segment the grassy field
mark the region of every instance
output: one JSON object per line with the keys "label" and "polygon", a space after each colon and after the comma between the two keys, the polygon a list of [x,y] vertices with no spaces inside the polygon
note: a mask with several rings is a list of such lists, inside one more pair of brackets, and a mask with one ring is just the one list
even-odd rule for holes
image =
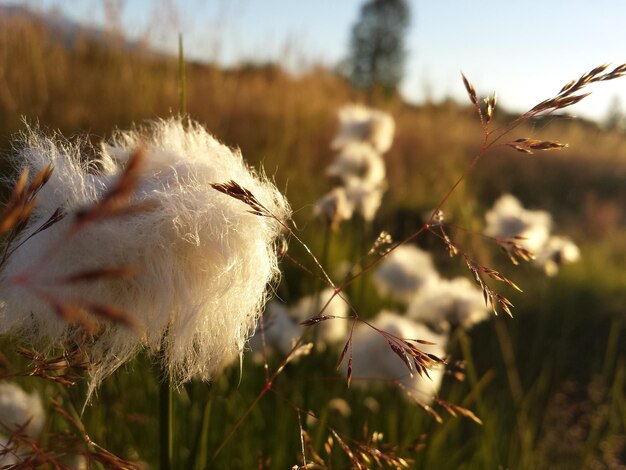
{"label": "grassy field", "polygon": [[[511,191],[528,206],[552,212],[559,233],[571,236],[581,248],[582,259],[550,279],[531,266],[514,267],[478,235],[459,231],[454,236],[484,264],[500,270],[524,289],[524,294],[507,292],[515,306],[513,319],[501,315],[452,337],[448,348],[452,358],[466,360],[466,381],[445,377],[440,397],[473,410],[484,424],[441,412],[442,424],[390,386],[371,391],[348,386],[335,367],[340,351],[313,354],[287,366],[230,437],[229,432],[264,388],[264,369],[246,356],[241,369],[235,365],[210,384],[192,383],[175,392],[175,468],[288,468],[302,462],[299,416],[316,452],[323,456],[330,426],[349,443],[364,439],[364,430],[383,432],[384,442],[401,446],[398,454],[414,460],[414,468],[614,469],[626,467],[626,341],[623,334],[626,299],[626,139],[621,131],[605,131],[595,124],[557,117],[524,125],[514,136],[567,142],[569,147],[559,152],[526,156],[506,148],[489,153],[447,202],[446,212],[454,223],[480,233],[486,211],[500,194]],[[9,155],[12,135],[24,128],[22,118],[70,136],[87,132],[97,141],[143,120],[174,115],[178,109],[178,66],[175,58],[160,56],[138,45],[133,51],[118,42],[106,46],[81,37],[70,47],[55,39],[47,29],[27,18],[0,19],[0,148]],[[187,63],[186,68],[187,112],[227,145],[238,147],[253,166],[261,164],[291,202],[298,235],[319,257],[324,250],[321,224],[313,218],[312,204],[331,187],[322,174],[334,155],[329,146],[336,129],[336,111],[345,103],[363,98],[329,71],[317,69],[295,78],[272,65],[223,70],[216,66]],[[356,261],[383,228],[400,240],[421,227],[424,213],[434,208],[481,148],[481,128],[472,107],[450,102],[411,107],[398,97],[374,103],[392,114],[398,126],[393,146],[385,158],[389,185],[381,210],[370,229],[350,223],[332,237],[323,267],[335,273],[343,260]],[[147,357],[141,357],[106,380],[81,418],[91,439],[115,454],[153,467],[158,464],[159,376]],[[69,387],[27,376],[18,382],[60,400],[64,408],[80,413],[86,390],[85,380]],[[315,290],[315,279],[285,258],[279,296],[289,303]],[[392,305],[370,288],[369,274],[346,291],[365,319]],[[448,277],[470,274],[460,260],[449,258],[439,240],[424,233],[416,242],[433,253],[438,269]],[[4,370],[11,375],[29,363],[16,354],[15,340],[3,340]],[[349,463],[335,437],[331,468],[345,468]],[[72,431],[58,415],[46,425],[50,434]],[[306,251],[292,240],[290,256],[311,267]],[[332,399],[346,399],[351,413],[338,412]],[[320,420],[312,420],[295,409],[311,410]],[[512,116],[496,112],[496,122],[505,123]],[[274,371],[280,360],[272,356],[268,365]],[[10,171],[6,156],[2,161],[5,173]]]}

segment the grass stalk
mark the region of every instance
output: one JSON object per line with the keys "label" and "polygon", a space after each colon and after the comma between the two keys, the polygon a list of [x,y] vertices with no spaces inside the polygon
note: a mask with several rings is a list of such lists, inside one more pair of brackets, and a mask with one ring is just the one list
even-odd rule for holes
{"label": "grass stalk", "polygon": [[171,470],[174,468],[173,463],[173,427],[174,423],[173,404],[173,392],[169,375],[165,375],[160,382],[159,389],[159,420],[160,470]]}
{"label": "grass stalk", "polygon": [[[484,405],[481,392],[482,386],[479,381],[471,349],[470,339],[463,329],[458,329],[456,333],[465,363],[465,367],[466,373],[471,390],[470,393],[473,397],[476,403],[476,407],[480,418],[484,419],[488,414],[487,408]],[[487,430],[485,430],[482,451],[484,462],[485,466],[494,462],[494,452],[496,446],[492,439],[492,434]]]}
{"label": "grass stalk", "polygon": [[185,63],[182,32],[180,33],[178,39],[178,80],[179,102],[179,115],[182,117],[186,116],[187,112],[186,107],[185,70]]}

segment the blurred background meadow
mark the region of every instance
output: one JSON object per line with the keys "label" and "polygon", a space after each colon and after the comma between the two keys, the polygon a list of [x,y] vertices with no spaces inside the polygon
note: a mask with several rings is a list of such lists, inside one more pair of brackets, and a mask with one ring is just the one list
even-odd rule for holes
{"label": "blurred background meadow", "polygon": [[[364,77],[354,73],[355,32],[366,5],[385,1],[303,2],[241,0],[223,1],[0,1],[0,164],[3,175],[11,175],[12,138],[30,122],[70,137],[87,133],[94,146],[114,132],[148,120],[178,115],[180,99],[179,32],[185,45],[184,96],[187,114],[228,146],[239,148],[250,165],[263,168],[291,203],[296,234],[310,249],[337,284],[376,258],[368,253],[383,230],[398,242],[418,231],[482,148],[483,129],[461,79],[461,69],[482,95],[499,94],[492,126],[503,126],[597,65],[624,61],[626,7],[607,1],[567,3],[567,8],[532,1],[518,6],[489,1],[477,4],[407,1],[397,30],[402,54],[385,68],[397,74]],[[493,286],[514,304],[513,315],[486,313],[480,322],[429,322],[445,337],[443,351],[449,361],[440,387],[420,388],[417,403],[394,381],[408,372],[390,366],[398,375],[370,383],[358,377],[357,336],[354,340],[354,377],[348,389],[345,368],[336,368],[347,334],[338,343],[315,346],[310,353],[289,362],[257,403],[266,378],[259,343],[210,384],[192,382],[174,393],[174,468],[287,468],[307,462],[334,468],[354,466],[337,439],[340,435],[356,454],[362,442],[406,459],[411,468],[626,468],[626,340],[624,336],[626,284],[626,80],[594,84],[593,94],[577,105],[525,122],[508,137],[568,143],[567,149],[526,154],[502,145],[488,152],[444,203],[446,230],[423,231],[408,244],[429,253],[438,279],[473,278],[462,256],[451,257],[439,234],[443,233],[481,265],[493,268],[522,288],[523,294],[503,284]],[[331,230],[315,204],[335,186],[328,169],[343,149],[330,146],[340,130],[339,109],[356,102],[385,112],[396,122],[392,145],[383,151],[386,183],[381,206],[371,218],[356,215]],[[107,378],[81,417],[89,438],[114,454],[149,467],[158,467],[158,378],[147,357],[141,357]],[[532,262],[513,266],[494,240],[483,236],[493,204],[504,194],[513,194],[527,210],[549,212],[553,231],[577,245],[580,259],[551,273]],[[289,328],[318,312],[324,300],[319,272],[304,248],[293,239],[281,264],[282,278],[265,318],[269,344],[279,312],[287,312]],[[363,319],[375,319],[385,309],[406,318],[415,300],[380,287],[383,263],[348,284],[344,293]],[[88,387],[84,378],[69,386],[29,376],[13,380],[42,395],[48,414],[41,443],[75,431],[52,410],[51,397],[78,416]],[[8,377],[28,368],[29,359],[17,353],[19,341],[2,340],[2,369]],[[289,349],[267,345],[268,370],[275,371]],[[399,276],[424,269],[406,253]],[[472,411],[482,421],[448,413],[451,403]],[[330,321],[352,326],[352,321],[337,318],[312,326],[312,334]]]}

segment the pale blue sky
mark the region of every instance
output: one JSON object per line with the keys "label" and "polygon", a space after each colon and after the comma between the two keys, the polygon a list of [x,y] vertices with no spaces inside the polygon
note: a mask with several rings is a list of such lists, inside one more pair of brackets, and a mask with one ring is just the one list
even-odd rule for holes
{"label": "pale blue sky", "polygon": [[[419,102],[429,93],[436,100],[449,96],[465,100],[459,73],[462,69],[481,93],[497,90],[501,104],[521,111],[554,94],[567,81],[604,62],[618,64],[626,61],[626,2],[603,0],[528,0],[521,2],[498,0],[469,1],[435,0],[409,0],[413,11],[412,26],[407,41],[409,52],[406,78],[401,88],[408,99]],[[346,55],[350,28],[357,17],[362,0],[127,0],[119,2],[123,5],[123,25],[129,34],[142,35],[152,24],[151,37],[155,43],[174,49],[178,30],[182,30],[188,54],[199,59],[217,59],[224,63],[232,64],[242,60],[278,60],[287,63],[293,71],[316,62],[333,64]],[[55,6],[78,21],[96,25],[103,22],[103,0],[25,0],[29,4],[45,8]],[[593,95],[574,109],[577,114],[603,119],[611,99],[618,95],[626,109],[626,79],[612,83],[600,84]]]}

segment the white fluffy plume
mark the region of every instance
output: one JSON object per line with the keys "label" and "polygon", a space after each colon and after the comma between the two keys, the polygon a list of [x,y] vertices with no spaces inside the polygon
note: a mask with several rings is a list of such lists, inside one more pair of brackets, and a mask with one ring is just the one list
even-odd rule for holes
{"label": "white fluffy plume", "polygon": [[12,432],[20,430],[32,439],[38,437],[42,430],[45,422],[45,413],[41,398],[37,392],[27,393],[16,384],[8,382],[2,382],[0,385],[0,429],[3,433]]}
{"label": "white fluffy plume", "polygon": [[368,143],[358,142],[349,142],[338,154],[333,162],[328,167],[326,171],[328,176],[340,179],[345,186],[364,186],[370,188],[386,187],[386,171],[384,162],[382,156],[373,148]]}
{"label": "white fluffy plume", "polygon": [[[429,371],[430,379],[416,374],[411,377],[409,370],[404,362],[393,352],[385,338],[378,332],[367,325],[361,323],[356,326],[352,339],[352,352],[353,356],[352,369],[353,384],[372,385],[387,381],[398,380],[417,398],[428,403],[439,390],[445,371],[443,365],[438,365]],[[370,323],[380,330],[400,338],[425,340],[436,344],[432,345],[419,345],[420,349],[443,359],[448,339],[447,333],[437,334],[423,324],[389,311],[382,311]],[[344,360],[343,364],[344,372],[348,360]]]}
{"label": "white fluffy plume", "polygon": [[[302,325],[302,322],[318,315],[325,305],[323,315],[336,318],[325,320],[310,327],[315,329],[309,338],[315,338],[315,344],[318,350],[323,351],[328,347],[334,346],[346,340],[348,332],[348,305],[341,297],[335,296],[333,288],[328,288],[321,291],[319,295],[313,294],[302,298],[290,307],[275,301],[269,302],[265,317],[264,330],[265,344],[268,349],[273,349],[285,355],[292,349],[296,341],[305,331],[307,327]],[[256,357],[262,352],[262,335],[259,327],[250,341],[250,347]]]}
{"label": "white fluffy plume", "polygon": [[421,290],[408,306],[407,316],[413,319],[434,327],[440,331],[448,330],[448,325],[455,327],[471,328],[472,326],[489,318],[489,310],[485,304],[482,291],[473,284],[468,278],[458,277],[450,280],[442,279],[430,285],[428,289]]}
{"label": "white fluffy plume", "polygon": [[339,295],[335,295],[334,289],[330,288],[326,288],[320,292],[318,296],[314,294],[302,298],[289,309],[290,315],[298,321],[299,323],[318,315],[322,308],[326,306],[322,314],[334,318],[320,322],[313,326],[316,340],[316,345],[319,350],[323,350],[328,346],[332,346],[345,341],[348,333],[349,323],[346,317],[349,315],[349,308],[347,303]]}
{"label": "white fluffy plume", "polygon": [[509,194],[505,194],[496,201],[493,207],[486,215],[486,222],[485,235],[497,237],[523,237],[514,241],[535,255],[535,264],[543,268],[546,274],[552,276],[557,275],[560,265],[576,262],[580,257],[580,251],[576,244],[568,238],[556,235],[551,235],[552,223],[552,218],[549,212],[526,210],[516,198]]}
{"label": "white fluffy plume", "polygon": [[287,355],[292,349],[303,331],[301,326],[291,317],[285,305],[276,301],[272,301],[268,304],[266,314],[264,315],[263,332],[261,332],[260,324],[256,332],[250,339],[249,343],[256,362],[262,362],[263,358],[263,337],[265,341],[265,347],[269,350],[276,350],[283,355]]}
{"label": "white fluffy plume", "polygon": [[485,214],[486,222],[485,234],[494,237],[524,237],[516,242],[536,255],[540,251],[547,241],[550,234],[552,219],[549,213],[544,211],[536,211],[525,209],[517,198],[509,194],[505,194],[498,199],[491,210]]}
{"label": "white fluffy plume", "polygon": [[[30,224],[17,242],[24,240],[59,207],[69,214],[64,220],[25,242],[9,259],[2,272],[0,297],[4,304],[0,312],[0,333],[17,333],[34,342],[55,346],[68,340],[81,343],[92,361],[92,387],[143,348],[158,356],[177,384],[195,377],[208,379],[241,352],[265,303],[268,284],[279,276],[274,244],[280,233],[280,224],[272,218],[253,215],[246,204],[214,189],[210,184],[232,180],[247,190],[279,220],[287,219],[289,211],[286,201],[273,185],[246,165],[240,153],[221,144],[198,124],[172,119],[154,122],[133,132],[121,132],[88,163],[83,148],[57,137],[47,138],[32,130],[25,137],[18,155],[20,166],[30,168],[31,174],[50,164],[54,167],[52,177],[42,190]],[[82,342],[76,328],[60,320],[51,308],[29,289],[12,281],[29,269],[33,281],[43,289],[52,281],[78,272],[119,265],[131,266],[138,272],[135,277],[54,287],[51,291],[59,301],[71,301],[77,298],[123,308],[138,326],[138,333],[117,324],[102,322],[99,333]],[[67,236],[76,211],[96,204],[117,179],[131,156],[139,148],[145,155],[132,201],[152,203],[151,209],[121,217],[93,222],[73,235]]]}
{"label": "white fluffy plume", "polygon": [[397,247],[386,256],[374,272],[374,279],[375,287],[381,295],[391,295],[401,300],[409,301],[425,287],[437,282],[440,277],[433,264],[431,255],[413,245],[404,244]]}
{"label": "white fluffy plume", "polygon": [[340,123],[340,128],[338,134],[332,144],[333,148],[341,148],[349,142],[357,141],[368,142],[378,153],[384,153],[388,151],[392,144],[395,130],[395,124],[393,118],[388,113],[378,110],[373,109],[357,104],[350,104],[341,108],[338,114]]}
{"label": "white fluffy plume", "polygon": [[568,238],[563,236],[553,235],[549,239],[537,257],[535,262],[543,268],[545,273],[549,276],[555,276],[558,272],[560,265],[577,262],[580,258],[580,250],[574,242]]}

